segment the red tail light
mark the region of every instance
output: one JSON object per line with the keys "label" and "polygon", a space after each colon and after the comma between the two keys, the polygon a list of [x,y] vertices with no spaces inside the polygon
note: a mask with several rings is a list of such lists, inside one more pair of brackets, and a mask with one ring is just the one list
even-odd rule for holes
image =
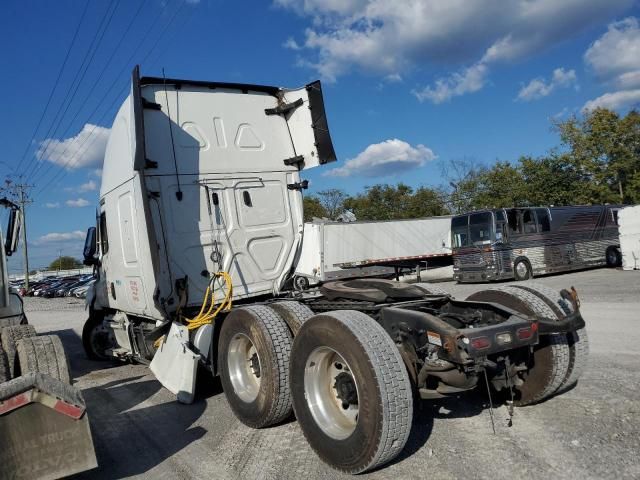
{"label": "red tail light", "polygon": [[538,328],[538,324],[536,323],[532,323],[531,326],[519,329],[517,332],[517,335],[518,339],[523,340],[527,340],[533,337],[534,333],[536,332]]}
{"label": "red tail light", "polygon": [[475,349],[479,350],[488,348],[491,344],[490,340],[486,337],[477,337],[472,339],[471,339],[470,343]]}

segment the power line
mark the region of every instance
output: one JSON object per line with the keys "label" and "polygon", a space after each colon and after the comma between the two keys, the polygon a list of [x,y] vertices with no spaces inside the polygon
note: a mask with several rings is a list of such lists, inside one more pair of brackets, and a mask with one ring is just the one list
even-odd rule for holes
{"label": "power line", "polygon": [[[62,75],[74,46],[87,11],[90,2],[86,2],[84,8],[77,25],[71,42],[68,48],[63,62],[59,71],[53,87],[49,95],[48,99],[36,126],[30,140],[29,140],[19,163],[16,167],[20,167],[20,164],[24,161],[41,125],[44,118],[49,107],[54,94],[59,84]],[[30,166],[28,162],[24,169],[26,171],[27,166]]]}
{"label": "power line", "polygon": [[[52,176],[47,183],[36,192],[36,195],[43,193],[54,181],[63,179],[68,173],[67,167],[73,167],[73,162],[80,154],[85,152],[93,144],[97,138],[92,136],[98,125],[93,125],[88,134],[79,146],[76,152],[62,165],[62,169]],[[184,0],[181,5],[174,13],[162,30],[151,47],[147,52],[140,63],[145,62],[153,52],[179,13],[186,4],[186,0]],[[127,68],[139,49],[144,43],[146,39],[161,16],[161,12],[146,33],[142,41],[138,43],[138,46],[125,65],[123,71]],[[89,117],[89,120],[99,108],[107,97],[109,93],[120,79],[120,75],[118,75],[112,84]],[[98,121],[97,123],[101,122],[104,118],[111,110],[123,92],[128,86],[128,80],[124,87]],[[83,152],[82,147],[86,144],[88,140],[92,140],[87,145]],[[182,25],[192,16],[188,15]]]}
{"label": "power line", "polygon": [[[120,47],[130,31],[142,8],[145,4],[147,0],[143,0],[134,14],[125,30],[117,44],[113,49],[109,59],[105,62],[101,71],[97,76],[99,82],[115,56]],[[78,109],[65,130],[60,136],[63,137],[69,132],[89,99],[94,92],[94,89],[88,89],[87,94],[81,102]],[[42,176],[45,176],[54,164],[51,161],[48,166],[44,167],[44,171],[33,172],[34,178],[38,173]],[[69,147],[72,142],[69,142],[59,156],[63,158]],[[86,124],[96,110],[94,109],[85,123]]]}
{"label": "power line", "polygon": [[[65,115],[74,99],[80,85],[97,51],[106,31],[113,17],[113,13],[121,0],[117,0],[115,4],[109,4],[107,11],[100,24],[71,83],[63,101],[60,106],[45,136],[46,145],[39,156],[43,159]],[[29,171],[24,173],[30,175],[34,173]],[[37,171],[38,165],[34,161],[33,165],[35,165]],[[115,7],[108,13],[112,5]]]}

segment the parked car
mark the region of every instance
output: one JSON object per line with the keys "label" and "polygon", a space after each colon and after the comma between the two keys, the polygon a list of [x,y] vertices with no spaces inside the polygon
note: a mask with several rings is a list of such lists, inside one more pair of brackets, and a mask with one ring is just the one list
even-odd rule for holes
{"label": "parked car", "polygon": [[76,289],[74,295],[78,298],[86,298],[87,292],[91,286],[95,283],[95,279],[91,279],[87,284],[83,286]]}

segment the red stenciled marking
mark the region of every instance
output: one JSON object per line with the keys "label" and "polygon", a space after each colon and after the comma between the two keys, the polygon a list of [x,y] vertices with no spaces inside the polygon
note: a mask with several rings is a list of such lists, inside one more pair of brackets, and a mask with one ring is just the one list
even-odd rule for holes
{"label": "red stenciled marking", "polygon": [[1,415],[30,403],[31,399],[31,390],[17,395],[6,400],[0,405],[0,415]]}
{"label": "red stenciled marking", "polygon": [[79,419],[82,415],[84,413],[85,409],[65,402],[60,400],[58,400],[55,405],[53,409],[57,411],[71,417],[75,419]]}

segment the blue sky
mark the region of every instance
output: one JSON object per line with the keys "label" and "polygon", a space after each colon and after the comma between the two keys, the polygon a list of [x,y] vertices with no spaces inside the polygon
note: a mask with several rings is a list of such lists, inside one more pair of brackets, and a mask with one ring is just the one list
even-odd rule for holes
{"label": "blue sky", "polygon": [[[39,267],[51,261],[59,252],[79,257],[85,229],[93,224],[100,179],[101,157],[113,116],[126,91],[132,66],[141,62],[143,74],[160,75],[163,66],[167,76],[295,87],[322,78],[327,112],[339,163],[307,173],[312,192],[335,187],[354,193],[371,184],[404,182],[414,186],[443,184],[442,169],[451,159],[470,158],[480,163],[517,159],[521,155],[540,156],[559,143],[550,122],[601,104],[622,112],[640,102],[640,8],[635,0],[476,0],[407,0],[403,2],[376,0],[286,0],[262,1],[186,0],[41,1],[6,0],[0,5],[2,107],[0,138],[4,154],[0,161],[1,176],[23,174],[23,181],[34,185],[28,216],[31,266]],[[69,56],[40,127],[33,136],[68,50]],[[68,108],[61,106],[74,78],[83,77]],[[10,262],[14,270],[22,267],[20,254]],[[101,25],[105,35],[91,44]],[[86,72],[79,68],[88,51]],[[77,38],[69,51],[78,24]]]}

